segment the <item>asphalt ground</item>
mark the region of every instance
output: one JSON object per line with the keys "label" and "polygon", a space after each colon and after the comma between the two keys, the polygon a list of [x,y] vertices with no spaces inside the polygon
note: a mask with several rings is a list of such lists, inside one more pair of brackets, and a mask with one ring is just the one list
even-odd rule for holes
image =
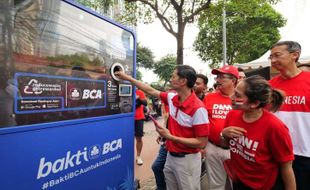
{"label": "asphalt ground", "polygon": [[[143,190],[151,190],[156,189],[155,178],[154,180],[154,175],[151,168],[153,162],[157,156],[159,149],[160,146],[156,141],[158,134],[155,129],[155,127],[152,121],[147,121],[143,123],[145,124],[144,125],[143,148],[142,149],[141,156],[143,161],[143,165],[140,166],[135,163],[134,169],[135,173],[135,178],[139,180],[140,182],[140,189]],[[161,124],[163,123],[163,119],[158,117],[157,121]]]}

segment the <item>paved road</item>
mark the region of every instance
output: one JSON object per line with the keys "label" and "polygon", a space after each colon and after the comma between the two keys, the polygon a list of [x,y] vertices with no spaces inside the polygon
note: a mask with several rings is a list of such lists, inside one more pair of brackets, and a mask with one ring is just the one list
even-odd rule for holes
{"label": "paved road", "polygon": [[[155,129],[155,127],[152,121],[149,121],[144,123],[144,130],[145,134],[143,138],[143,143],[144,143],[141,155],[144,163],[142,166],[138,166],[136,163],[134,168],[135,170],[135,178],[139,179],[140,180],[141,188],[142,190],[145,189],[151,190],[157,188],[155,187],[154,176],[151,167],[153,162],[158,154],[159,146],[156,142],[156,137],[157,139],[158,134]],[[157,120],[161,125],[163,121],[163,119],[162,118],[161,118]]]}

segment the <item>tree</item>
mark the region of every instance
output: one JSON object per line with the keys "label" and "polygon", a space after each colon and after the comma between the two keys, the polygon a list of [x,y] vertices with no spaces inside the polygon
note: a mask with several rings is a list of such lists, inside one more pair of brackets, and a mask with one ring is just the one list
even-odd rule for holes
{"label": "tree", "polygon": [[142,74],[138,69],[136,72],[136,79],[142,81]]}
{"label": "tree", "polygon": [[139,69],[142,68],[149,69],[153,69],[154,67],[154,58],[153,53],[149,48],[142,46],[138,43],[137,46],[137,57],[136,61],[137,65],[137,70],[136,77],[138,80],[142,80],[142,78],[143,74],[141,73]]}
{"label": "tree", "polygon": [[105,15],[108,11],[110,7],[111,6],[115,3],[114,2],[113,0],[78,0],[76,1],[84,5],[85,6],[90,8],[96,11],[100,11],[101,13],[105,13]]}
{"label": "tree", "polygon": [[153,53],[149,48],[142,46],[138,43],[137,48],[137,58],[136,63],[137,61],[137,67],[140,68],[142,67],[146,69],[152,69],[154,66],[154,57]]}
{"label": "tree", "polygon": [[183,43],[185,28],[188,23],[192,23],[195,19],[201,12],[209,7],[211,0],[124,0],[130,5],[126,7],[127,15],[131,16],[134,15],[137,22],[139,17],[149,19],[146,21],[151,21],[150,18],[154,17],[158,18],[163,26],[166,30],[168,32],[176,38],[177,44],[177,64],[183,64]]}
{"label": "tree", "polygon": [[163,87],[162,83],[158,82],[153,82],[149,85],[152,87],[160,91],[166,91],[164,85]]}
{"label": "tree", "polygon": [[[227,41],[227,63],[230,65],[237,62],[242,63],[250,61],[258,58],[269,49],[271,45],[280,39],[278,28],[284,26],[286,21],[280,14],[276,12],[268,2],[270,3],[270,1],[255,0],[240,0],[236,1],[229,1],[225,4],[226,14],[226,23],[227,33],[226,37]],[[205,61],[211,61],[211,67],[213,68],[218,67],[218,65],[222,60],[223,55],[222,52],[222,13],[223,3],[210,6],[208,11],[203,13],[199,19],[199,33],[194,43],[194,47],[200,57]]]}
{"label": "tree", "polygon": [[173,55],[167,55],[159,60],[154,66],[154,73],[158,75],[160,79],[164,81],[164,88],[169,80],[177,64],[176,60],[177,58]]}

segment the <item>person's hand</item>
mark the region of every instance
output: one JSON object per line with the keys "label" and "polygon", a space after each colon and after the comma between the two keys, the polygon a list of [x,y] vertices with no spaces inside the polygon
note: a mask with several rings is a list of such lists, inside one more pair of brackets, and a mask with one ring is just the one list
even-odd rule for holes
{"label": "person's hand", "polygon": [[160,144],[162,137],[160,136],[158,136],[156,140],[157,144]]}
{"label": "person's hand", "polygon": [[128,75],[123,71],[117,71],[113,74],[116,74],[114,75],[120,79],[124,80],[128,80],[132,77]]}
{"label": "person's hand", "polygon": [[169,130],[166,128],[159,125],[154,124],[156,125],[156,130],[162,138],[170,139],[171,138],[171,134]]}
{"label": "person's hand", "polygon": [[206,157],[206,152],[205,148],[201,149],[200,148],[201,157],[203,161]]}
{"label": "person's hand", "polygon": [[243,136],[244,136],[245,132],[246,133],[248,132],[243,128],[238,127],[234,126],[230,126],[228,127],[223,129],[222,134],[224,138],[237,138]]}

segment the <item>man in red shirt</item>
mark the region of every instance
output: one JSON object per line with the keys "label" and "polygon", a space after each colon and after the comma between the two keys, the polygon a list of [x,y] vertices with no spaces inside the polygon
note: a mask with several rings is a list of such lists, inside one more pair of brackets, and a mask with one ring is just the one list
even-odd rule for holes
{"label": "man in red shirt", "polygon": [[200,149],[206,146],[207,141],[207,137],[209,133],[207,112],[202,102],[196,96],[192,89],[196,80],[196,72],[192,67],[185,65],[178,65],[174,71],[170,80],[171,88],[176,92],[161,92],[127,75],[122,71],[114,73],[120,78],[129,81],[140,89],[152,96],[160,98],[164,103],[169,105],[169,112],[168,129],[162,126],[156,125],[156,129],[159,134],[166,139],[166,145],[168,152],[164,170],[164,172],[167,188],[169,190],[181,189],[186,190],[200,190],[201,158]]}
{"label": "man in red shirt", "polygon": [[230,184],[222,162],[230,158],[230,153],[228,149],[224,149],[220,147],[220,141],[219,136],[224,126],[225,122],[226,116],[231,109],[231,96],[232,96],[239,77],[237,68],[233,66],[224,66],[219,69],[213,69],[211,73],[217,75],[216,82],[217,88],[216,92],[208,94],[204,99],[204,103],[206,107],[208,112],[208,116],[210,123],[210,129],[209,142],[206,148],[206,159],[207,173],[209,181],[209,189],[215,190],[219,190],[230,189]]}
{"label": "man in red shirt", "polygon": [[139,165],[143,165],[143,161],[141,157],[141,153],[143,145],[143,143],[142,138],[144,134],[143,127],[145,118],[144,111],[144,106],[147,106],[147,103],[145,95],[143,91],[137,89],[136,92],[136,102],[135,121],[135,130],[136,148],[137,155],[136,159],[136,163]]}
{"label": "man in red shirt", "polygon": [[245,79],[246,77],[246,75],[244,69],[243,69],[239,67],[238,66],[238,71],[239,77],[238,78],[238,82]]}
{"label": "man in red shirt", "polygon": [[310,185],[310,142],[309,144],[310,135],[310,72],[301,71],[296,64],[299,58],[301,51],[301,47],[299,43],[292,41],[282,41],[284,42],[279,42],[273,45],[271,49],[271,53],[269,57],[272,66],[280,72],[280,75],[273,78],[270,81],[271,86],[276,89],[279,89],[285,92],[286,98],[284,103],[276,114],[288,127],[292,138],[295,158],[293,162],[293,167],[296,178],[297,189],[309,189]]}
{"label": "man in red shirt", "polygon": [[197,74],[196,76],[197,78],[194,86],[194,90],[197,97],[198,97],[202,102],[206,94],[206,90],[208,81],[208,79],[205,75],[201,74]]}

